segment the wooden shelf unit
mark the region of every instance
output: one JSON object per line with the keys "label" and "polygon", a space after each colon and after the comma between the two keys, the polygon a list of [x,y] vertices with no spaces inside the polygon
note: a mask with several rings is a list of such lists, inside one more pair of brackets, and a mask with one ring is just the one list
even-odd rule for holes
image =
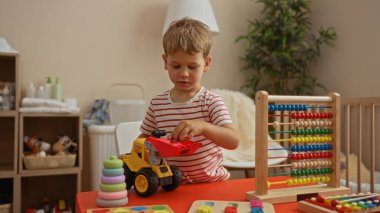
{"label": "wooden shelf unit", "polygon": [[[9,110],[4,110],[0,103],[0,194],[1,198],[5,197],[12,203],[11,212],[25,212],[25,208],[36,207],[40,206],[43,196],[50,197],[52,205],[58,199],[66,199],[71,207],[75,209],[75,197],[77,193],[81,191],[81,175],[83,162],[82,123],[82,119],[80,114],[58,113],[20,113],[19,111],[21,96],[19,78],[19,55],[11,53],[0,53],[0,81],[12,86],[11,96],[14,101]],[[24,143],[23,139],[25,135],[35,135],[44,139],[52,144],[57,141],[58,135],[66,135],[75,139],[78,144],[78,148],[75,165],[69,168],[46,169],[30,170],[25,168],[23,161],[24,147]]]}
{"label": "wooden shelf unit", "polygon": [[[80,114],[44,113],[20,113],[19,144],[19,155],[18,155],[20,183],[21,186],[19,192],[21,196],[21,211],[25,211],[26,208],[40,205],[42,196],[48,196],[53,202],[59,199],[63,199],[67,200],[69,205],[73,208],[75,207],[75,195],[81,191],[81,176],[83,161],[82,152],[83,148],[82,139],[82,119]],[[57,141],[59,136],[66,135],[75,140],[79,144],[76,161],[74,167],[47,169],[27,169],[24,164],[23,158],[24,150],[24,136],[34,136],[38,137],[52,145]]]}
{"label": "wooden shelf unit", "polygon": [[22,193],[20,194],[21,204],[21,212],[25,212],[26,208],[34,207],[38,207],[42,202],[41,198],[45,196],[51,199],[51,203],[56,202],[56,199],[65,199],[70,207],[75,210],[75,199],[77,192],[76,190],[72,190],[72,188],[79,188],[78,179],[78,173],[66,174],[55,174],[51,173],[50,175],[36,176],[21,176],[20,185],[21,185]]}
{"label": "wooden shelf unit", "polygon": [[18,196],[15,192],[19,186],[17,176],[17,156],[18,120],[19,120],[18,113],[18,104],[20,96],[20,92],[18,78],[19,80],[18,62],[19,54],[7,53],[0,53],[0,82],[7,84],[12,83],[15,90],[11,91],[10,96],[13,96],[13,107],[8,110],[3,110],[1,103],[0,106],[0,196],[9,200],[12,204],[13,208],[13,212],[17,212],[15,206],[18,206]]}
{"label": "wooden shelf unit", "polygon": [[[19,170],[20,174],[28,173],[32,173],[36,170],[30,170],[26,169],[23,163],[24,136],[36,136],[42,139],[42,140],[51,144],[51,146],[57,141],[59,136],[66,135],[70,137],[75,139],[79,144],[78,150],[82,151],[82,145],[81,141],[82,133],[82,125],[81,116],[78,114],[45,113],[20,113],[20,132],[19,136],[20,140],[19,153],[20,151],[19,160]],[[81,170],[82,168],[82,156],[78,153],[77,157],[77,161],[72,169]],[[48,173],[52,172],[55,173],[55,170],[63,170],[61,169],[48,169],[42,173]]]}
{"label": "wooden shelf unit", "polygon": [[18,115],[12,116],[0,116],[0,178],[3,177],[9,178],[14,176],[17,172],[17,139],[18,119]]}

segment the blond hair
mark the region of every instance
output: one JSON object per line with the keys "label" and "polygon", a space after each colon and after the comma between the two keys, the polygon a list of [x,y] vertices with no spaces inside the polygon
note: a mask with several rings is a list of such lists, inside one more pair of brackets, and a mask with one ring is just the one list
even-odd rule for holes
{"label": "blond hair", "polygon": [[203,57],[207,57],[210,51],[212,43],[212,34],[207,25],[197,20],[192,19],[188,18],[184,18],[172,22],[167,30],[164,35],[163,40],[163,46],[165,54],[170,54],[175,52],[179,50],[183,51],[189,54],[195,54],[201,52],[203,53]]}

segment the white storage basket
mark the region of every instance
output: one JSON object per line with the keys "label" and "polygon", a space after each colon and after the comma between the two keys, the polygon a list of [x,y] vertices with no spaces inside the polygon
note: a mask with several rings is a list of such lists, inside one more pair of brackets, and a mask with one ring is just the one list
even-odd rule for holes
{"label": "white storage basket", "polygon": [[91,190],[99,190],[100,178],[102,174],[103,165],[103,161],[108,158],[112,155],[117,155],[116,143],[114,137],[115,125],[91,125],[88,130],[90,141],[89,147],[90,151],[91,173]]}
{"label": "white storage basket", "polygon": [[122,99],[118,99],[116,100],[110,100],[109,109],[110,118],[111,124],[116,125],[123,122],[139,121],[143,120],[143,119],[145,115],[145,101],[143,100],[132,100]]}
{"label": "white storage basket", "polygon": [[[144,96],[144,90],[142,86],[138,84],[130,83],[115,83],[108,88],[107,96],[110,102],[109,105],[109,109],[110,121],[112,125],[116,125],[123,122],[140,121],[144,119],[146,107]],[[128,99],[112,98],[118,96],[125,96],[125,94],[133,95],[137,90],[139,95],[138,95],[141,99]],[[120,89],[121,87],[121,91],[116,89]]]}

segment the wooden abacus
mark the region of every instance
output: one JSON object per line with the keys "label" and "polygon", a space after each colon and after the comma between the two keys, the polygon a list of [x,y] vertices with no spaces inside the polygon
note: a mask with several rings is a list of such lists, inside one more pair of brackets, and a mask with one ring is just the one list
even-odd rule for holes
{"label": "wooden abacus", "polygon": [[[339,160],[340,148],[340,96],[336,93],[332,93],[327,96],[292,96],[270,95],[264,91],[260,91],[256,93],[256,121],[255,162],[255,191],[246,193],[247,200],[256,199],[271,203],[280,203],[297,201],[297,196],[308,195],[318,193],[325,196],[340,194],[351,193],[348,188],[340,186],[340,164]],[[296,152],[296,154],[291,154],[289,159],[298,161],[298,163],[285,164],[281,165],[290,167],[296,171],[292,173],[298,178],[289,178],[285,181],[275,182],[268,182],[268,168],[282,167],[279,165],[268,166],[268,134],[279,132],[275,131],[269,132],[269,127],[278,130],[281,126],[287,126],[287,131],[281,131],[284,133],[294,133],[293,137],[271,140],[274,142],[285,142],[294,145],[290,147],[289,151]],[[268,189],[272,184],[281,184],[292,185],[292,187],[277,189]],[[289,126],[300,130],[289,131]],[[268,122],[269,118],[278,120],[271,123]],[[306,167],[312,167],[318,169],[303,169]],[[295,187],[294,185],[305,185]],[[307,143],[312,145],[303,145]],[[318,184],[322,182],[327,184]],[[318,164],[319,161],[324,163]],[[298,137],[301,135],[305,137]]]}

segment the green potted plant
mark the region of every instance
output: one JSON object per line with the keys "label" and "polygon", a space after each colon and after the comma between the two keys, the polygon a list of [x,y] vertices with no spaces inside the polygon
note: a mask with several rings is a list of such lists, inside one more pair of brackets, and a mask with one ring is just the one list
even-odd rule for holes
{"label": "green potted plant", "polygon": [[242,86],[242,90],[252,97],[260,90],[265,90],[272,94],[301,95],[310,95],[314,93],[316,88],[327,90],[322,84],[317,82],[316,78],[311,73],[309,67],[310,63],[320,57],[320,49],[322,45],[332,46],[337,36],[335,30],[331,27],[326,29],[321,26],[315,36],[311,31],[310,7],[309,9],[310,0],[257,0],[257,2],[263,4],[263,8],[260,19],[253,21],[249,20],[249,29],[247,33],[238,37],[235,42],[245,42],[245,50],[244,54],[241,58],[244,64],[242,68],[248,72],[247,78]]}

